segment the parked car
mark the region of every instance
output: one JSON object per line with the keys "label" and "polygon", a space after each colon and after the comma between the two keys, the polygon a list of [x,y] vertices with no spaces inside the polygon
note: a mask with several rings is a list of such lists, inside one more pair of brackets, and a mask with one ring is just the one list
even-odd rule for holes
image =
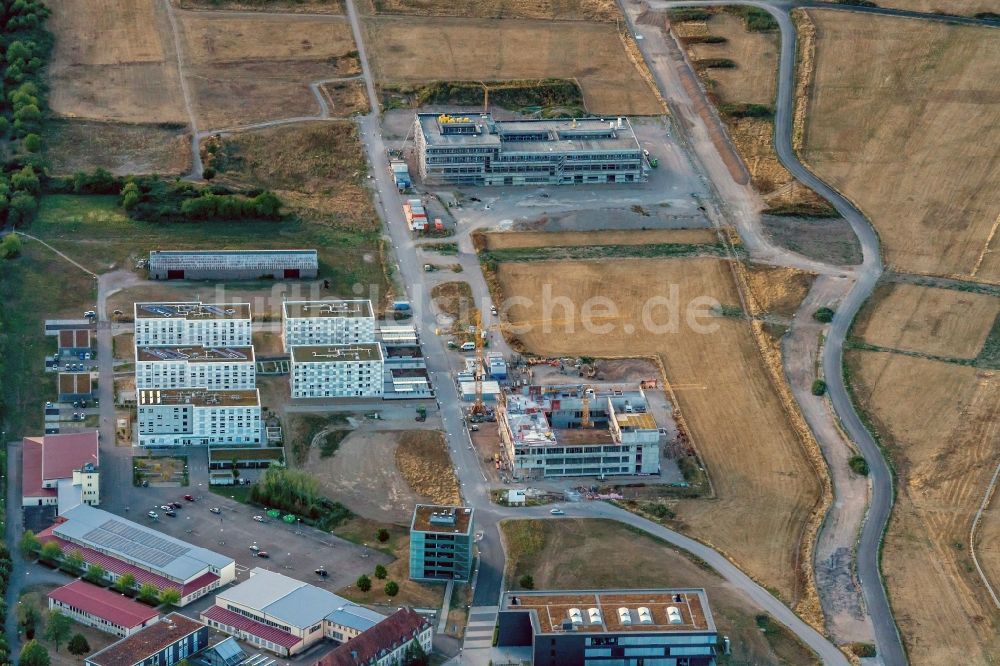
{"label": "parked car", "polygon": [[168,511],[172,510],[172,507],[169,505],[161,505],[159,508],[164,511]]}
{"label": "parked car", "polygon": [[260,558],[268,559],[269,557],[269,553],[265,551],[257,551],[256,556]]}
{"label": "parked car", "polygon": [[182,503],[175,501],[171,502],[170,503],[171,507],[175,509],[179,509],[183,507]]}
{"label": "parked car", "polygon": [[564,511],[563,510],[558,508],[555,508],[550,510],[550,514],[555,515],[564,515]]}
{"label": "parked car", "polygon": [[147,516],[153,519],[158,519],[158,514],[154,511],[148,511]]}
{"label": "parked car", "polygon": [[328,572],[323,568],[321,567],[314,570],[314,573],[319,576],[323,578],[328,577]]}
{"label": "parked car", "polygon": [[256,515],[252,517],[254,521],[262,523],[264,522],[264,518],[260,515]]}
{"label": "parked car", "polygon": [[176,517],[177,515],[175,511],[173,509],[165,511],[165,514],[170,517]]}
{"label": "parked car", "polygon": [[221,509],[218,507],[213,507],[209,510],[214,514],[221,514]]}
{"label": "parked car", "polygon": [[193,496],[189,494],[187,495],[185,495],[184,498],[185,500],[190,502],[194,502],[195,500],[194,496]]}
{"label": "parked car", "polygon": [[259,552],[260,549],[259,548],[256,544],[252,544],[250,547],[250,550],[254,552]]}

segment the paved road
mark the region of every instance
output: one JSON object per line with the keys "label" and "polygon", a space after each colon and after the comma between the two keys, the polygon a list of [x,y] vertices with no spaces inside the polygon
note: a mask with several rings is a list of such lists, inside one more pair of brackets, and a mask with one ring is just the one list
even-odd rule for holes
{"label": "paved road", "polygon": [[[781,32],[781,53],[775,114],[775,145],[777,154],[783,165],[801,182],[826,198],[850,224],[861,245],[864,259],[858,270],[853,287],[842,299],[829,329],[822,354],[822,363],[832,405],[848,435],[855,443],[869,464],[872,496],[856,550],[856,568],[868,611],[872,619],[878,653],[886,665],[905,664],[907,660],[881,577],[878,552],[894,498],[893,481],[889,466],[871,435],[855,410],[844,383],[842,368],[844,339],[855,316],[874,288],[883,270],[877,235],[867,219],[849,201],[803,166],[792,148],[791,142],[796,48],[796,34],[788,12],[791,3],[778,5],[754,0],[733,0],[724,4],[752,5],[767,10],[778,21]],[[653,8],[719,4],[711,1],[672,2],[649,2]]]}

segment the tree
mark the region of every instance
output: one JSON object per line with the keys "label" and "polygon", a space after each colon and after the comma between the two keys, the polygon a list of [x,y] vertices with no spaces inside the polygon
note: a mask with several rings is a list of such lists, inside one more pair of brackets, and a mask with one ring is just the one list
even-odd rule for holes
{"label": "tree", "polygon": [[8,207],[8,219],[14,226],[27,224],[32,221],[37,211],[37,200],[32,194],[22,191],[16,191],[11,198]]}
{"label": "tree", "polygon": [[206,181],[210,181],[215,177],[216,173],[215,169],[211,167],[206,167],[203,171],[203,177]]}
{"label": "tree", "polygon": [[173,606],[179,604],[181,597],[181,593],[176,588],[167,588],[161,591],[159,595],[159,600],[162,605],[167,606]]}
{"label": "tree", "polygon": [[58,609],[52,609],[48,615],[44,636],[48,640],[52,642],[56,652],[58,652],[60,643],[67,641],[72,633],[72,621],[70,617],[64,614]]}
{"label": "tree", "polygon": [[41,544],[32,530],[26,530],[19,541],[19,547],[23,557],[26,559],[33,559],[41,548]]}
{"label": "tree", "polygon": [[391,580],[386,583],[384,587],[384,591],[387,596],[392,597],[396,596],[399,592],[399,584]]}
{"label": "tree", "polygon": [[390,537],[389,531],[385,528],[380,528],[377,533],[377,537],[378,541],[384,543],[388,541]]}
{"label": "tree", "polygon": [[140,588],[138,594],[139,599],[146,602],[153,603],[158,601],[160,592],[156,586],[150,583],[145,583]]}
{"label": "tree", "polygon": [[88,653],[91,649],[88,642],[83,634],[77,633],[70,638],[67,650],[72,654],[77,655],[83,655]]}
{"label": "tree", "polygon": [[120,576],[115,583],[115,587],[122,593],[126,593],[133,588],[136,582],[135,577],[130,573],[125,573]]}
{"label": "tree", "polygon": [[263,217],[272,218],[276,218],[280,216],[280,211],[282,204],[281,200],[273,193],[265,191],[252,200],[258,214]]}
{"label": "tree", "polygon": [[[14,233],[6,234],[0,242],[0,258],[7,259],[15,258],[20,255],[22,247],[22,242],[19,236]],[[38,543],[33,534],[29,531],[24,535],[31,533],[37,548]]]}
{"label": "tree", "polygon": [[414,640],[405,648],[403,659],[403,666],[426,666],[430,663],[425,650],[418,640]]}
{"label": "tree", "polygon": [[362,575],[357,579],[356,584],[361,591],[366,593],[371,590],[372,584],[371,579],[366,575]]}
{"label": "tree", "polygon": [[136,183],[132,181],[125,184],[121,191],[122,201],[122,205],[126,211],[132,210],[139,202],[141,197],[141,194]]}
{"label": "tree", "polygon": [[42,145],[41,137],[38,134],[30,133],[24,137],[23,143],[26,150],[33,153],[40,152]]}
{"label": "tree", "polygon": [[87,569],[85,576],[87,580],[96,584],[102,582],[108,572],[101,566],[96,564],[90,564]]}
{"label": "tree", "polygon": [[59,544],[55,541],[48,541],[40,548],[40,558],[53,564],[57,564],[63,559],[63,552]]}
{"label": "tree", "polygon": [[835,312],[834,310],[828,307],[823,307],[816,310],[813,314],[814,319],[822,323],[829,323],[833,319]]}
{"label": "tree", "polygon": [[73,573],[77,573],[83,570],[86,564],[81,552],[78,550],[73,550],[63,558],[63,568],[69,572]]}
{"label": "tree", "polygon": [[33,637],[36,630],[41,620],[41,614],[35,606],[29,603],[20,603],[17,607],[17,617],[18,625],[25,631],[26,635],[30,634],[29,638]]}
{"label": "tree", "polygon": [[825,381],[820,379],[817,379],[813,381],[811,388],[811,393],[815,396],[821,396],[825,394],[827,390],[827,385]]}
{"label": "tree", "polygon": [[40,193],[40,179],[31,165],[26,165],[21,169],[13,173],[10,180],[12,186],[14,190],[26,191],[36,195]]}
{"label": "tree", "polygon": [[387,577],[387,569],[382,565],[380,564],[375,567],[374,575],[377,579],[382,580]]}
{"label": "tree", "polygon": [[520,577],[519,582],[520,587],[530,590],[530,589],[534,589],[534,583],[532,575],[525,574]]}
{"label": "tree", "polygon": [[48,653],[44,646],[43,646],[35,640],[29,640],[23,647],[18,662],[18,666],[50,666],[50,658]]}

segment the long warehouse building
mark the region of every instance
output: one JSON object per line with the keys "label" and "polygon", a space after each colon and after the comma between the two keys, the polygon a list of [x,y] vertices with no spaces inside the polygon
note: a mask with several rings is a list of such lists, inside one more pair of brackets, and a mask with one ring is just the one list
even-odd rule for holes
{"label": "long warehouse building", "polygon": [[234,250],[182,251],[164,250],[150,251],[148,268],[150,278],[158,280],[179,279],[200,280],[312,279],[318,275],[318,261],[316,249],[302,250]]}
{"label": "long warehouse building", "polygon": [[602,118],[499,121],[489,114],[467,116],[420,112],[415,117],[414,132],[421,178],[428,183],[487,186],[637,183],[648,179],[643,152],[627,118]]}

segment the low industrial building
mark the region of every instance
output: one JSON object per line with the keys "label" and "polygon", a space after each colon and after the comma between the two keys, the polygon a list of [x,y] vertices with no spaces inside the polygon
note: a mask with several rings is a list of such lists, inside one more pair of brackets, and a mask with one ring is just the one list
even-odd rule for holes
{"label": "low industrial building", "polygon": [[94,398],[94,387],[91,376],[89,372],[82,372],[78,373],[59,373],[57,382],[58,384],[58,401],[70,403],[81,400],[90,400]]}
{"label": "low industrial building", "polygon": [[603,119],[594,118],[499,121],[489,114],[467,116],[432,113],[417,113],[414,130],[421,179],[431,184],[474,185],[485,186],[635,183],[647,180],[643,152],[628,120],[623,118]]}
{"label": "low industrial building", "polygon": [[159,621],[159,613],[148,605],[135,601],[124,595],[78,579],[47,594],[49,610],[59,610],[77,622],[120,637],[127,637]]}
{"label": "low industrial building", "polygon": [[[385,383],[383,395],[384,399],[413,399],[434,397],[434,393],[430,380],[425,359],[414,332],[411,337],[401,331],[389,334],[397,341],[392,342],[384,341],[382,347],[384,359],[384,371]],[[385,333],[384,327],[381,332],[384,340]]]}
{"label": "low industrial building", "polygon": [[177,613],[171,613],[158,622],[87,657],[85,661],[85,666],[174,666],[183,660],[187,660],[194,655],[208,647],[209,631],[203,624]]}
{"label": "low industrial building", "polygon": [[150,278],[156,280],[186,279],[191,280],[215,280],[312,279],[317,277],[318,271],[317,251],[310,249],[295,250],[266,250],[150,251],[148,269]]}
{"label": "low industrial building", "polygon": [[236,574],[235,563],[233,559],[206,549],[192,545],[142,525],[126,520],[108,512],[85,505],[81,505],[60,514],[57,523],[36,535],[41,543],[55,541],[65,553],[79,551],[85,563],[100,565],[105,571],[106,580],[114,584],[126,572],[135,578],[135,590],[148,582],[160,590],[171,588],[178,590],[181,597],[176,605],[183,606],[233,581]]}
{"label": "low industrial building", "polygon": [[283,305],[283,344],[286,352],[299,345],[311,345],[371,343],[375,341],[375,318],[370,300],[352,300],[300,301],[286,301]]}
{"label": "low industrial building", "polygon": [[198,302],[134,303],[134,342],[136,346],[194,346],[217,347],[243,347],[252,345],[251,332],[251,312],[249,303],[223,304],[206,304]]}
{"label": "low industrial building", "polygon": [[50,434],[39,437],[25,437],[22,441],[22,506],[58,506],[62,512],[80,503],[95,505],[100,504],[99,463],[99,432],[94,430],[76,433]]}
{"label": "low industrial building", "polygon": [[247,390],[256,388],[256,361],[253,347],[155,346],[137,346],[135,352],[135,378],[137,389],[161,389],[190,388]]}
{"label": "low industrial building", "polygon": [[215,604],[201,613],[201,619],[211,627],[281,656],[292,656],[325,639],[341,643],[351,641],[384,620],[384,616],[320,588],[262,568],[254,568],[248,580],[216,595]]}
{"label": "low industrial building", "polygon": [[385,388],[383,375],[384,363],[380,344],[368,343],[336,345],[293,346],[291,353],[291,398],[381,397]]}
{"label": "low industrial building", "polygon": [[433,627],[427,619],[409,608],[401,608],[394,613],[360,635],[320,658],[314,666],[395,666],[405,664],[404,658],[411,646],[419,645],[425,654],[431,654],[432,650]]}
{"label": "low industrial building", "polygon": [[265,437],[258,390],[159,389],[138,389],[137,394],[138,399],[137,414],[138,445],[144,447],[262,445]]}
{"label": "low industrial building", "polygon": [[78,358],[82,355],[93,354],[93,332],[91,328],[87,327],[62,329],[57,331],[57,343],[58,355]]}
{"label": "low industrial building", "polygon": [[518,480],[576,476],[647,475],[660,473],[661,433],[652,414],[642,389],[595,389],[584,386],[529,386],[522,393],[506,392],[498,404],[497,418],[505,464]]}
{"label": "low industrial building", "polygon": [[425,581],[469,581],[472,570],[474,535],[474,510],[466,507],[426,505],[416,505],[410,528],[409,570],[411,579]]}
{"label": "low industrial building", "polygon": [[531,647],[534,666],[714,666],[718,636],[705,591],[701,589],[647,589],[643,590],[576,590],[507,592],[501,597],[496,642],[497,647]]}

